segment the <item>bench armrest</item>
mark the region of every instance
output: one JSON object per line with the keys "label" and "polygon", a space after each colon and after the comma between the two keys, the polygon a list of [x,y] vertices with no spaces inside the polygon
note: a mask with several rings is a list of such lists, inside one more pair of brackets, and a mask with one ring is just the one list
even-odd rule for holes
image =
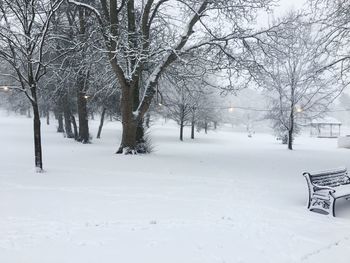
{"label": "bench armrest", "polygon": [[313,183],[314,190],[315,192],[324,190],[328,190],[332,193],[334,193],[337,191],[331,187],[325,186],[321,186],[314,184]]}

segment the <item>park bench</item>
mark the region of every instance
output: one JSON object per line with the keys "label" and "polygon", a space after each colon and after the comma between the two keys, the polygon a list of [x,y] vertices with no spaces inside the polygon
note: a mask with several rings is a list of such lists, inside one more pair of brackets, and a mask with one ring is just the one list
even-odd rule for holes
{"label": "park bench", "polygon": [[312,173],[306,172],[302,174],[306,179],[309,193],[308,202],[307,206],[310,211],[315,210],[319,210],[335,216],[335,203],[337,199],[343,198],[350,199],[350,178],[348,175],[346,167],[337,169],[319,172]]}

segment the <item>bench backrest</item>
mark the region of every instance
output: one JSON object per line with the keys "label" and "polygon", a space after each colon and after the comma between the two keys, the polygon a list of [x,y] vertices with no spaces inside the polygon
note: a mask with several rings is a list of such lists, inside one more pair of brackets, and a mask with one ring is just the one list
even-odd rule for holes
{"label": "bench backrest", "polygon": [[322,172],[312,173],[308,173],[309,177],[311,183],[318,186],[322,186],[335,187],[346,184],[350,184],[350,179],[348,175],[347,170],[346,168],[340,168],[342,169],[324,171]]}

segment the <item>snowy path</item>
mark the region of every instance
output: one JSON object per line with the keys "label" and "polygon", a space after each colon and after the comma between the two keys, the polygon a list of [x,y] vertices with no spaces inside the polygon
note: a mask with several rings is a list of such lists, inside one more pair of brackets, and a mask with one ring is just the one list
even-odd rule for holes
{"label": "snowy path", "polygon": [[147,156],[118,156],[114,154],[120,133],[117,123],[107,123],[101,140],[94,140],[92,145],[82,145],[63,138],[55,132],[55,126],[44,126],[44,165],[47,173],[39,175],[32,172],[32,146],[31,121],[25,118],[0,116],[0,251],[0,263],[56,263],[132,262],[155,263],[274,262],[326,262],[349,263],[348,254],[350,246],[350,202],[342,201],[337,204],[337,219],[309,212],[305,209],[306,197],[306,184],[301,174],[305,170],[316,170],[344,166],[350,167],[349,151],[336,148],[336,141],[305,138],[297,139],[296,151],[287,151],[269,135],[259,134],[250,139],[244,134],[220,131],[206,135],[200,133],[194,142],[188,140],[183,143],[177,141],[177,129],[170,125],[166,126],[159,125],[151,128],[157,152]]}

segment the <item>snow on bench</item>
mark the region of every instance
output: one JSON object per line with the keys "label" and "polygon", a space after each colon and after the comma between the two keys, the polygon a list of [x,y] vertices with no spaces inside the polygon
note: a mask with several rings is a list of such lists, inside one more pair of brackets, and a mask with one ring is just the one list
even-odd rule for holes
{"label": "snow on bench", "polygon": [[325,212],[328,214],[332,213],[333,216],[335,216],[335,203],[337,199],[342,198],[350,199],[350,178],[346,168],[341,168],[337,169],[312,173],[306,172],[302,174],[306,179],[309,193],[308,206],[307,206],[310,211],[315,210],[320,210]]}

